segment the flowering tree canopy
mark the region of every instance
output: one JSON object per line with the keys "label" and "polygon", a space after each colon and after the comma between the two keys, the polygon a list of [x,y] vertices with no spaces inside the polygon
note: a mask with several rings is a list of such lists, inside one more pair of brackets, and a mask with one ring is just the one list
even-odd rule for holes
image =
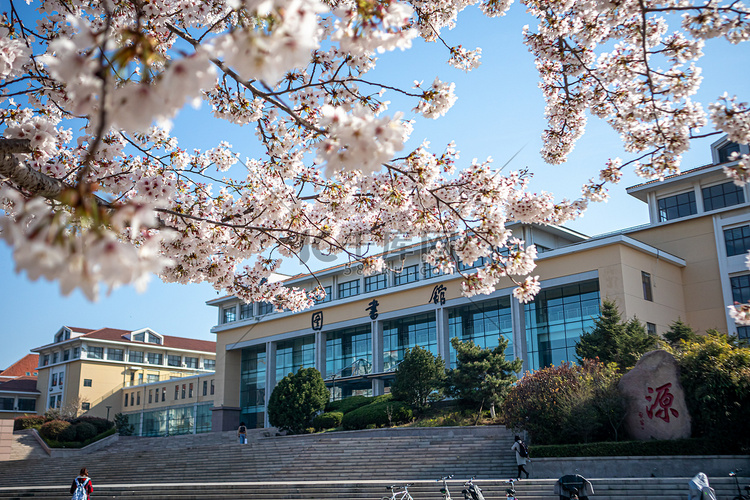
{"label": "flowering tree canopy", "polygon": [[[43,0],[34,16],[25,15],[14,0],[0,23],[0,123],[4,139],[0,141],[0,235],[14,250],[15,264],[32,278],[58,279],[64,294],[78,288],[94,300],[100,285],[143,284],[153,272],[167,282],[206,282],[248,301],[263,300],[294,311],[309,306],[324,291],[286,288],[267,279],[284,258],[295,258],[304,244],[332,253],[346,253],[363,264],[366,272],[380,272],[386,265],[383,259],[358,253],[362,245],[382,246],[391,237],[444,236],[426,258],[443,272],[455,272],[457,259],[469,264],[485,256],[483,267],[463,279],[464,294],[488,293],[507,275],[519,285],[513,294],[525,302],[540,288],[533,275],[536,248],[512,237],[507,222],[563,223],[581,214],[589,202],[607,198],[606,184],[619,182],[622,169],[629,166],[648,179],[678,173],[681,155],[695,138],[725,132],[733,142],[750,144],[750,111],[730,95],[719,96],[705,107],[691,99],[701,84],[699,61],[705,39],[722,36],[735,45],[750,37],[749,9],[737,1],[641,0],[522,0],[539,25],[524,30],[524,41],[534,55],[547,105],[542,158],[549,163],[563,163],[584,130],[588,113],[609,122],[635,160],[611,159],[575,200],[554,200],[549,193],[529,193],[525,172],[501,172],[488,161],[458,165],[454,144],[434,153],[426,143],[409,152],[404,147],[414,124],[398,112],[389,113],[386,91],[411,99],[416,113],[438,120],[456,101],[453,84],[435,79],[431,85],[404,89],[368,77],[383,52],[409,49],[416,36],[435,43],[453,66],[469,72],[480,64],[481,50],[447,44],[443,31],[456,25],[458,12],[475,5],[489,17],[503,17],[513,0]],[[206,151],[189,150],[169,133],[169,121],[188,103],[202,100],[209,104],[215,117],[252,128],[264,155],[243,161],[227,142]],[[730,173],[744,181],[750,161],[743,156]],[[669,31],[666,18],[682,19],[677,31]],[[710,120],[714,132],[700,133]]]}

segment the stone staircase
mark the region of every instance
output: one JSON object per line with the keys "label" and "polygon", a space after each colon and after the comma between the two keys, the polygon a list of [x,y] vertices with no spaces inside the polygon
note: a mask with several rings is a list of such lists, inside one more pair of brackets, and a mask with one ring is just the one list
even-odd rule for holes
{"label": "stone staircase", "polygon": [[[487,500],[504,499],[507,485],[503,480],[515,474],[515,461],[510,449],[513,435],[501,427],[384,429],[297,436],[267,436],[267,431],[252,433],[248,445],[239,445],[233,432],[162,438],[122,438],[108,448],[74,458],[31,458],[0,463],[0,500],[26,500],[31,497],[47,500],[69,499],[69,484],[82,466],[91,471],[95,490],[94,499],[158,500],[281,499],[326,500],[330,499],[375,500],[390,495],[386,487],[391,484],[414,483],[409,489],[415,500],[440,499],[440,483],[435,480],[443,475],[453,474],[455,479],[449,482],[453,498],[460,499],[463,481],[475,474]],[[686,499],[688,477],[629,479],[591,478],[596,493],[592,500],[623,500],[635,498],[646,500],[682,500]],[[531,479],[516,483],[517,498],[524,500],[557,500],[554,491],[555,479]],[[733,499],[734,483],[728,478],[710,478],[720,500]]]}
{"label": "stone staircase", "polygon": [[28,459],[45,458],[49,456],[47,454],[42,448],[31,433],[31,432],[27,430],[15,431],[12,435],[12,442],[9,460],[24,460]]}

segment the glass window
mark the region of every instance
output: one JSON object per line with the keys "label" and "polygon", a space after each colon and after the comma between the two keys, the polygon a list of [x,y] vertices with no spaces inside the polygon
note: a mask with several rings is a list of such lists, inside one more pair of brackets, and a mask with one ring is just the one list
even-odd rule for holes
{"label": "glass window", "polygon": [[62,373],[59,373],[59,377],[58,382],[61,387],[63,385],[64,373],[60,372]]}
{"label": "glass window", "polygon": [[50,357],[49,355],[43,355],[42,360],[42,366],[46,366],[49,365],[49,361]]}
{"label": "glass window", "polygon": [[213,395],[214,395],[215,390],[214,379],[211,379],[210,384],[210,394]]}
{"label": "glass window", "polygon": [[724,230],[724,236],[727,256],[741,255],[747,253],[750,248],[750,226],[747,225]]}
{"label": "glass window", "polygon": [[140,391],[137,391],[136,394],[136,404],[139,405],[141,404],[141,400]]}
{"label": "glass window", "polygon": [[71,350],[67,349],[63,351],[63,361],[68,361],[70,358],[70,351]]}
{"label": "glass window", "polygon": [[486,257],[481,257],[477,259],[477,260],[470,264],[464,263],[463,261],[459,261],[457,266],[460,271],[463,271],[479,267],[483,267],[488,260]]}
{"label": "glass window", "polygon": [[264,315],[272,313],[274,310],[274,308],[272,304],[268,302],[262,302],[258,303],[258,314],[260,315]]}
{"label": "glass window", "polygon": [[346,377],[369,374],[372,366],[371,335],[370,324],[326,333],[326,371],[325,378],[330,378],[331,376]]}
{"label": "glass window", "polygon": [[323,289],[325,293],[325,297],[321,299],[315,301],[316,304],[322,304],[320,303],[330,302],[332,299],[332,287],[330,286],[324,286]]}
{"label": "glass window", "polygon": [[124,399],[124,407],[128,407],[129,406],[128,402],[129,398],[127,393],[126,392]]}
{"label": "glass window", "polygon": [[207,396],[208,394],[208,382],[209,381],[205,380],[203,382],[203,389],[202,394],[203,396]]}
{"label": "glass window", "polygon": [[697,213],[697,208],[694,190],[689,192],[664,198],[658,200],[659,221],[666,221],[688,216]]}
{"label": "glass window", "polygon": [[147,383],[151,383],[158,382],[159,380],[159,375],[157,374],[147,374],[146,378],[147,382]]}
{"label": "glass window", "polygon": [[36,399],[30,398],[18,398],[18,410],[25,412],[36,412]]}
{"label": "glass window", "polygon": [[338,298],[341,299],[360,294],[359,293],[359,280],[354,280],[338,284]]}
{"label": "glass window", "polygon": [[160,365],[164,364],[163,363],[163,355],[160,353],[147,353],[147,360],[149,364]]}
{"label": "glass window", "polygon": [[702,188],[702,194],[704,202],[704,210],[709,211],[740,204],[745,202],[743,188],[735,185],[732,181],[718,185]]}
{"label": "glass window", "polygon": [[15,400],[13,397],[0,397],[0,411],[12,411],[14,410],[14,406]]}
{"label": "glass window", "polygon": [[396,286],[418,281],[419,277],[419,265],[414,265],[405,267],[399,272],[394,272],[394,284]]}
{"label": "glass window", "polygon": [[87,355],[87,358],[92,359],[103,359],[104,355],[104,348],[102,347],[89,347]]}
{"label": "glass window", "polygon": [[402,360],[407,349],[419,346],[428,350],[437,356],[437,334],[435,314],[433,312],[383,322],[383,351],[384,371],[393,371]]}
{"label": "glass window", "polygon": [[167,364],[168,366],[179,367],[181,366],[181,356],[177,355],[168,355],[167,358]]}
{"label": "glass window", "polygon": [[215,370],[215,360],[213,359],[204,359],[203,364],[204,370]]}
{"label": "glass window", "polygon": [[148,342],[150,343],[162,345],[162,339],[158,336],[152,333],[149,333],[148,338]]}
{"label": "glass window", "polygon": [[[510,303],[510,297],[503,297],[499,299],[480,302],[451,309],[448,321],[450,338],[457,337],[462,341],[471,341],[480,348],[495,349],[499,344],[499,338],[501,334],[509,343],[504,355],[510,361],[515,360],[512,341],[513,336]],[[450,366],[455,369],[456,363],[456,354],[455,350],[451,344],[450,349]]]}
{"label": "glass window", "polygon": [[236,321],[236,310],[235,305],[231,307],[227,307],[222,309],[222,323],[227,323]]}
{"label": "glass window", "polygon": [[144,332],[140,332],[133,335],[133,338],[132,336],[133,341],[141,342],[145,342],[145,334]]}
{"label": "glass window", "polygon": [[72,355],[73,359],[77,359],[79,356],[79,347],[74,347],[73,349],[73,353]]}
{"label": "glass window", "polygon": [[247,319],[252,317],[253,315],[253,305],[252,303],[248,304],[244,303],[240,305],[240,319]]}
{"label": "glass window", "polygon": [[384,272],[380,274],[365,277],[364,281],[365,283],[365,292],[370,292],[379,290],[387,288],[387,276]]}
{"label": "glass window", "polygon": [[163,403],[166,399],[166,394],[167,390],[165,386],[163,389],[162,387],[162,395],[161,400]]}
{"label": "glass window", "polygon": [[730,278],[731,289],[732,291],[733,301],[740,304],[748,302],[750,299],[750,275],[743,275]]}
{"label": "glass window", "polygon": [[[265,410],[265,394],[266,360],[265,346],[242,349],[242,354],[240,376],[240,421],[244,421],[249,428],[264,428]],[[211,394],[213,394],[213,379],[211,385]]]}
{"label": "glass window", "polygon": [[107,348],[107,358],[108,360],[119,361],[123,361],[124,359],[124,351],[123,349],[111,348]]}
{"label": "glass window", "polygon": [[657,333],[656,325],[653,323],[647,322],[646,325],[648,334],[651,335],[655,336]]}
{"label": "glass window", "polygon": [[442,274],[439,269],[439,268],[428,263],[424,263],[424,274],[425,278],[430,278],[434,277],[439,276]]}
{"label": "glass window", "polygon": [[182,399],[185,399],[186,397],[186,384],[182,384],[182,389],[181,393]]}
{"label": "glass window", "polygon": [[730,158],[731,154],[736,152],[739,153],[740,151],[740,147],[738,143],[731,142],[723,146],[718,149],[719,163],[725,163],[731,161]]}
{"label": "glass window", "polygon": [[135,392],[131,392],[130,395],[130,405],[133,406],[135,405]]}
{"label": "glass window", "polygon": [[59,354],[58,352],[54,352],[53,354],[52,352],[52,364],[56,364],[58,362],[58,358]]}
{"label": "glass window", "polygon": [[58,377],[57,379],[58,374],[53,372],[51,382],[51,386],[57,386],[58,382]]}
{"label": "glass window", "polygon": [[174,398],[176,401],[179,397],[179,385],[175,385],[175,391]]}
{"label": "glass window", "polygon": [[284,341],[277,342],[276,347],[276,380],[279,381],[284,377],[290,373],[295,373],[301,368],[310,367],[314,367],[315,363],[315,337],[311,335],[305,337],[301,337]]}
{"label": "glass window", "polygon": [[149,389],[148,396],[148,402],[150,405],[153,401],[152,402],[153,394],[153,389]]}
{"label": "glass window", "polygon": [[737,335],[739,339],[746,341],[750,340],[750,326],[738,326],[737,329]]}
{"label": "glass window", "polygon": [[90,409],[90,403],[88,402],[82,402],[81,405],[81,409],[84,411],[89,411]]}
{"label": "glass window", "polygon": [[199,358],[195,357],[190,357],[186,356],[184,359],[185,364],[187,368],[197,369],[199,364]]}
{"label": "glass window", "polygon": [[189,391],[188,396],[189,398],[193,398],[194,396],[194,385],[193,383],[189,383],[189,387],[188,389]]}
{"label": "glass window", "polygon": [[642,277],[643,299],[649,301],[653,301],[652,290],[651,275],[645,272],[641,272]]}
{"label": "glass window", "polygon": [[86,387],[92,387],[92,379],[84,379],[83,382],[83,386]]}
{"label": "glass window", "polygon": [[143,351],[129,351],[128,358],[129,362],[134,363],[143,363],[144,358],[144,354]]}

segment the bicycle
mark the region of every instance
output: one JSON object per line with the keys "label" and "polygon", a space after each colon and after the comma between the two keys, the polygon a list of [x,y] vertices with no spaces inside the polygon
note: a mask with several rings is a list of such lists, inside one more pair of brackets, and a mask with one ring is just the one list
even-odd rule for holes
{"label": "bicycle", "polygon": [[462,491],[465,500],[485,500],[481,489],[476,485],[474,485],[473,481],[476,476],[472,476],[471,478],[464,483],[464,488]]}
{"label": "bicycle", "polygon": [[452,498],[448,487],[447,480],[451,479],[454,475],[448,475],[450,476],[446,476],[439,478],[441,479],[436,480],[437,482],[442,481],[442,487],[440,491],[443,496],[443,500],[452,500]]}
{"label": "bicycle", "polygon": [[414,500],[412,496],[408,493],[408,487],[413,485],[410,483],[402,486],[396,485],[392,485],[385,488],[391,491],[391,496],[389,497],[385,496],[380,499],[383,500]]}
{"label": "bicycle", "polygon": [[515,479],[510,479],[506,481],[509,483],[509,487],[505,490],[506,494],[506,500],[518,500],[514,486]]}
{"label": "bicycle", "polygon": [[736,484],[738,495],[732,499],[735,500],[750,500],[750,486],[745,486],[746,494],[743,494],[740,488],[737,472],[741,472],[741,469],[737,469],[737,471],[729,472],[729,476],[734,478]]}

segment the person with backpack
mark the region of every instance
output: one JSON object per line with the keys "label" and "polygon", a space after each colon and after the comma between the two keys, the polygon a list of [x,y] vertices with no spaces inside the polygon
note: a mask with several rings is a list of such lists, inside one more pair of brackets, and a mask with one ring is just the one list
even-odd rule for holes
{"label": "person with backpack", "polygon": [[525,476],[528,480],[529,474],[524,467],[530,459],[529,458],[529,453],[527,445],[523,441],[519,436],[515,436],[515,441],[511,448],[511,450],[515,451],[517,466],[518,467],[517,478],[519,481],[521,478],[521,472],[525,473]]}
{"label": "person with backpack", "polygon": [[83,467],[80,471],[79,475],[73,480],[70,490],[72,495],[72,500],[89,500],[91,495],[93,492],[93,488],[87,468]]}
{"label": "person with backpack", "polygon": [[247,442],[247,430],[246,426],[244,422],[241,422],[237,432],[237,435],[239,439],[239,443],[242,444],[246,444]]}

